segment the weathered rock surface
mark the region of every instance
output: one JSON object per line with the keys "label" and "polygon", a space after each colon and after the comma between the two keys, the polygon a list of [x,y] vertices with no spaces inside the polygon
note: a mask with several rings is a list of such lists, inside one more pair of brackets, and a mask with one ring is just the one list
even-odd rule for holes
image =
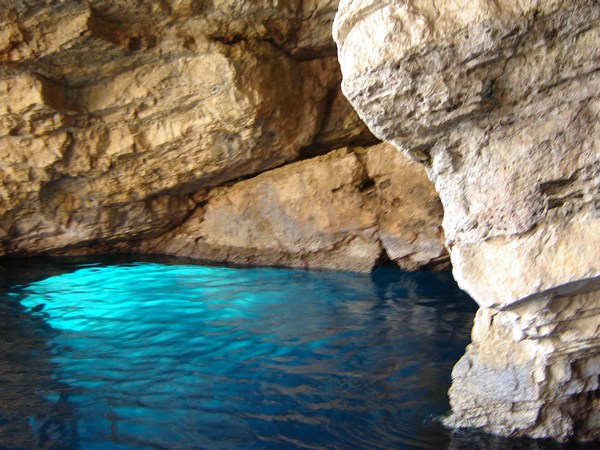
{"label": "weathered rock surface", "polygon": [[341,149],[326,155],[288,165],[262,174],[254,178],[211,191],[207,202],[198,208],[185,223],[171,232],[140,245],[139,252],[169,254],[216,261],[227,261],[240,264],[259,264],[358,271],[370,271],[383,259],[389,258],[403,268],[411,270],[427,265],[443,265],[447,258],[441,226],[442,209],[438,198],[423,169],[387,143],[367,148]]}
{"label": "weathered rock surface", "polygon": [[[329,0],[275,2],[268,0],[251,2],[170,0],[164,1],[0,1],[0,254],[18,255],[129,251],[168,253],[220,261],[368,271],[387,254],[406,269],[443,264],[447,255],[442,243],[440,202],[420,170],[386,145],[375,150],[344,151],[269,173],[270,169],[349,146],[378,143],[339,90],[341,78],[330,29],[338,2]],[[264,172],[264,177],[237,182]],[[404,180],[401,188],[392,177]]]}
{"label": "weathered rock surface", "polygon": [[438,196],[422,167],[387,143],[365,149],[357,149],[358,156],[366,168],[369,179],[366,184],[373,183],[373,191],[369,199],[369,206],[378,213],[379,238],[388,258],[406,270],[415,270],[422,267],[448,268],[448,256],[444,243],[444,236],[441,225],[443,209]]}
{"label": "weathered rock surface", "polygon": [[[3,2],[1,21],[2,38],[0,77],[1,108],[0,113],[0,231],[3,254],[31,254],[162,232],[181,221],[195,206],[204,189],[246,175],[253,174],[298,158],[302,148],[310,144],[321,127],[331,90],[335,91],[339,75],[335,58],[323,57],[304,61],[293,57],[294,53],[321,55],[331,42],[324,33],[311,44],[287,40],[285,49],[273,27],[285,34],[315,15],[317,22],[332,9],[324,4],[272,8],[269,1],[242,7],[238,2],[222,2],[196,11],[196,2],[110,2],[92,2],[92,8],[76,2]],[[221,26],[225,18],[231,18],[226,29]]]}
{"label": "weathered rock surface", "polygon": [[566,440],[575,436],[582,440],[598,440],[598,425],[600,421],[600,381],[598,375],[600,368],[599,340],[598,336],[600,300],[598,291],[562,297],[551,297],[525,302],[507,310],[481,308],[477,313],[472,334],[472,343],[453,371],[453,383],[450,393],[454,414],[446,420],[449,425],[487,428],[504,435],[528,435],[532,437],[551,437]]}
{"label": "weathered rock surface", "polygon": [[[600,50],[600,6],[595,0],[501,1],[342,0],[334,27],[344,79],[343,92],[378,137],[390,141],[426,166],[445,207],[444,226],[456,279],[482,307],[474,327],[474,342],[455,370],[451,399],[453,413],[447,422],[454,426],[477,426],[499,434],[560,438],[599,439],[600,421],[597,411],[600,338],[600,264],[596,254],[600,244]],[[530,331],[532,324],[545,330],[541,335]]]}

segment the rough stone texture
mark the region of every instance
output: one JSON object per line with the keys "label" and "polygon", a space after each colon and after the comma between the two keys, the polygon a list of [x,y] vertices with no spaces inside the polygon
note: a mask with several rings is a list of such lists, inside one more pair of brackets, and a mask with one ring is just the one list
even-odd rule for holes
{"label": "rough stone texture", "polygon": [[448,256],[444,243],[444,236],[441,224],[443,209],[438,196],[422,167],[386,142],[377,146],[356,150],[359,158],[365,166],[373,187],[370,203],[378,213],[379,237],[388,258],[406,270],[415,270],[427,266],[434,268],[448,268]]}
{"label": "rough stone texture", "polygon": [[532,437],[553,437],[563,440],[576,436],[582,440],[598,440],[598,424],[600,420],[600,381],[598,375],[600,368],[599,340],[598,335],[600,304],[598,291],[566,297],[551,297],[523,303],[508,310],[481,308],[477,314],[470,344],[466,353],[453,370],[453,383],[450,394],[455,412],[446,422],[452,426],[493,428],[495,432],[506,435],[520,435],[525,433]]}
{"label": "rough stone texture", "polygon": [[198,258],[255,264],[271,264],[284,266],[317,267],[363,271],[370,271],[382,250],[376,236],[377,222],[375,213],[364,208],[364,199],[359,190],[366,177],[366,173],[354,154],[342,151],[316,159],[299,162],[239,183],[230,188],[215,189],[205,207],[201,208],[171,235],[159,238],[158,246],[150,249],[152,253],[174,254]]}
{"label": "rough stone texture", "polygon": [[[321,56],[335,56],[335,46],[331,38],[331,23],[337,8],[337,0],[289,0],[285,1],[261,0],[242,2],[231,0],[200,1],[196,0],[121,0],[117,2],[110,0],[89,0],[85,2],[74,0],[0,0],[2,27],[2,61],[12,62],[37,57],[49,57],[62,66],[67,56],[76,56],[84,65],[72,68],[82,76],[70,73],[84,83],[94,74],[93,64],[100,59],[103,66],[118,72],[125,68],[139,65],[148,55],[138,54],[126,61],[110,61],[124,49],[161,51],[168,50],[194,49],[205,40],[232,43],[243,41],[267,41],[297,59],[311,59]],[[69,49],[76,50],[68,55],[53,54],[58,50]],[[56,67],[58,74],[65,74],[62,67]],[[79,50],[89,49],[85,54]],[[48,66],[43,70],[53,70]]]}
{"label": "rough stone texture", "polygon": [[138,250],[144,253],[171,254],[209,260],[226,261],[241,264],[259,264],[358,271],[370,271],[387,256],[404,269],[413,270],[426,265],[443,266],[447,259],[441,228],[442,209],[438,198],[423,169],[388,144],[367,148],[341,149],[326,155],[288,165],[238,183],[230,187],[218,188],[210,192],[208,201],[197,209],[184,224],[167,234],[143,243]]}
{"label": "rough stone texture", "polygon": [[[204,189],[244,176],[254,174],[299,158],[302,149],[312,143],[324,120],[329,100],[337,89],[339,74],[329,33],[324,32],[323,23],[334,14],[332,2],[293,2],[274,6],[270,1],[246,3],[234,2],[116,2],[91,1],[91,7],[74,1],[52,2],[14,1],[0,3],[0,174],[0,253],[31,254],[162,233],[182,221],[204,194]],[[303,35],[307,29],[320,32]]]}
{"label": "rough stone texture", "polygon": [[[353,154],[340,161],[339,155],[281,170],[254,181],[234,183],[297,160],[322,155],[345,146],[369,145],[377,142],[340,91],[341,76],[330,31],[337,0],[287,1],[258,0],[253,2],[173,0],[75,1],[0,0],[0,254],[16,255],[81,253],[140,250],[139,241],[162,243],[142,246],[143,250],[225,261],[370,271],[386,249],[392,259],[411,271],[423,265],[443,266],[447,256],[439,229],[440,203],[420,170],[408,165],[396,151],[384,147],[378,157],[361,150],[366,165]],[[388,178],[397,168],[407,189],[390,188]],[[372,171],[376,188],[363,189]],[[394,213],[383,210],[398,203],[406,205]],[[423,195],[419,201],[407,198],[411,195]]]}
{"label": "rough stone texture", "polygon": [[[332,148],[336,149],[348,145],[356,146],[373,145],[379,142],[373,135],[348,102],[342,93],[340,88],[332,92],[321,128],[311,145],[303,149],[302,154],[308,156],[314,156],[325,152]],[[341,73],[339,80],[341,83]]]}
{"label": "rough stone texture", "polygon": [[[456,279],[482,307],[475,324],[474,342],[455,371],[451,399],[453,414],[447,422],[454,426],[478,426],[499,434],[560,438],[599,439],[600,419],[594,410],[598,398],[600,302],[598,293],[600,233],[600,96],[600,6],[597,1],[397,0],[342,0],[334,28],[343,75],[343,91],[377,137],[390,141],[426,166],[444,205],[444,227]],[[543,338],[528,333],[528,323],[535,322],[548,303],[560,304],[561,315],[586,317],[585,322],[547,318],[549,335]],[[561,372],[557,367],[571,367]]]}

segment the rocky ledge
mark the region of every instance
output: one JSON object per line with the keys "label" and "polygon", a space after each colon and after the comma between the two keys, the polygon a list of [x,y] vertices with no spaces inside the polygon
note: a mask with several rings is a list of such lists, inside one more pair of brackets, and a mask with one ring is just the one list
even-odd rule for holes
{"label": "rocky ledge", "polygon": [[172,231],[142,245],[140,250],[145,253],[171,254],[244,264],[272,264],[289,267],[320,268],[366,272],[381,264],[392,262],[406,270],[415,270],[426,266],[432,268],[447,267],[447,253],[444,246],[441,226],[442,206],[422,167],[402,156],[393,146],[385,143],[367,148],[343,148],[326,155],[284,166],[231,186],[214,189],[205,203],[196,210],[186,222]]}
{"label": "rocky ledge", "polygon": [[341,0],[334,27],[343,76],[343,92],[377,136],[392,143],[426,167],[444,205],[444,227],[456,280],[481,306],[473,328],[473,342],[455,368],[450,394],[453,413],[445,422],[454,427],[477,427],[503,435],[589,440],[600,439],[600,260],[597,255],[600,243],[600,6],[596,0],[523,1],[469,0]]}

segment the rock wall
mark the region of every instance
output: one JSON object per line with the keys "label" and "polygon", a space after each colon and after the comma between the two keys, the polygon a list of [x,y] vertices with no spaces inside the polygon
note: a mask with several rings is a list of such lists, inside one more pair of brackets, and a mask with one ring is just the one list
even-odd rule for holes
{"label": "rock wall", "polygon": [[600,284],[600,263],[596,253],[600,245],[600,25],[600,6],[597,1],[397,0],[341,0],[334,27],[344,79],[341,89],[377,136],[390,142],[425,165],[445,207],[444,227],[456,280],[481,306],[474,325],[472,344],[455,368],[450,394],[453,411],[446,423],[459,427],[480,427],[501,435],[587,439],[600,439]]}
{"label": "rock wall", "polygon": [[[350,106],[339,89],[341,78],[330,29],[338,1],[325,0],[276,2],[264,0],[250,2],[177,0],[153,1],[0,0],[0,256],[127,251],[163,252],[219,261],[368,270],[388,258],[410,269],[444,260],[439,199],[425,184],[421,170],[400,161],[396,153],[382,150],[388,161],[379,161],[370,151],[354,150],[344,157],[338,152],[325,159],[318,157],[336,149],[378,143]],[[409,185],[424,195],[422,203],[407,199],[404,212],[388,212],[390,202],[404,201],[407,193],[384,188],[385,166],[401,171],[392,178],[409,177]],[[281,166],[305,159],[288,170]],[[412,234],[413,219],[421,222]],[[242,181],[266,172],[264,177]]]}
{"label": "rock wall", "polygon": [[[0,58],[4,60],[1,90],[4,96],[2,116],[2,155],[4,174],[0,191],[7,252],[43,252],[61,246],[72,246],[164,231],[194,207],[195,199],[188,197],[206,187],[274,167],[298,157],[301,149],[311,143],[320,127],[329,93],[336,86],[336,61],[330,57],[299,61],[261,35],[252,40],[232,29],[227,36],[211,36],[220,20],[212,17],[220,11],[209,10],[197,17],[178,17],[177,12],[186,10],[181,2],[162,12],[155,1],[143,4],[152,11],[138,11],[140,2],[119,2],[119,8],[98,1],[93,8],[74,2],[20,9],[18,2],[4,10],[5,47]],[[233,13],[253,17],[253,11],[237,10],[232,3]],[[256,16],[265,8],[257,5]]]}
{"label": "rock wall", "polygon": [[447,257],[441,229],[442,208],[436,193],[421,167],[403,157],[388,143],[367,148],[343,148],[319,157],[291,164],[228,187],[215,188],[206,203],[197,209],[185,223],[171,232],[140,245],[140,252],[177,255],[242,264],[263,264],[294,267],[331,269],[368,272],[379,264],[391,261],[408,271],[425,266],[447,267]]}

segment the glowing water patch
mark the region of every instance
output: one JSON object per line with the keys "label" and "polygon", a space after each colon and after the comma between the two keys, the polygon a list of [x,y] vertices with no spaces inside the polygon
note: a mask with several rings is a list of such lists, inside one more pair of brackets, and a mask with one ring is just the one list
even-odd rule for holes
{"label": "glowing water patch", "polygon": [[[241,269],[144,263],[125,265],[85,267],[18,288],[10,294],[33,315],[51,326],[49,354],[53,365],[53,382],[35,389],[44,392],[46,402],[69,407],[76,431],[54,436],[63,448],[270,448],[346,448],[411,447],[437,448],[447,436],[440,425],[427,419],[446,411],[450,370],[467,341],[473,309],[470,300],[460,294],[447,274],[404,274],[395,270],[370,275],[267,269]],[[45,418],[31,425],[41,429]]]}
{"label": "glowing water patch", "polygon": [[241,292],[239,286],[253,284],[258,274],[253,270],[242,271],[234,269],[196,266],[173,266],[147,263],[133,265],[84,268],[71,273],[53,277],[31,284],[20,303],[34,310],[43,310],[48,316],[49,324],[58,329],[75,331],[111,329],[125,327],[129,322],[151,318],[167,323],[171,319],[180,319],[182,315],[201,315],[206,308],[220,309],[222,316],[243,312],[245,305],[255,301],[260,292]]}

